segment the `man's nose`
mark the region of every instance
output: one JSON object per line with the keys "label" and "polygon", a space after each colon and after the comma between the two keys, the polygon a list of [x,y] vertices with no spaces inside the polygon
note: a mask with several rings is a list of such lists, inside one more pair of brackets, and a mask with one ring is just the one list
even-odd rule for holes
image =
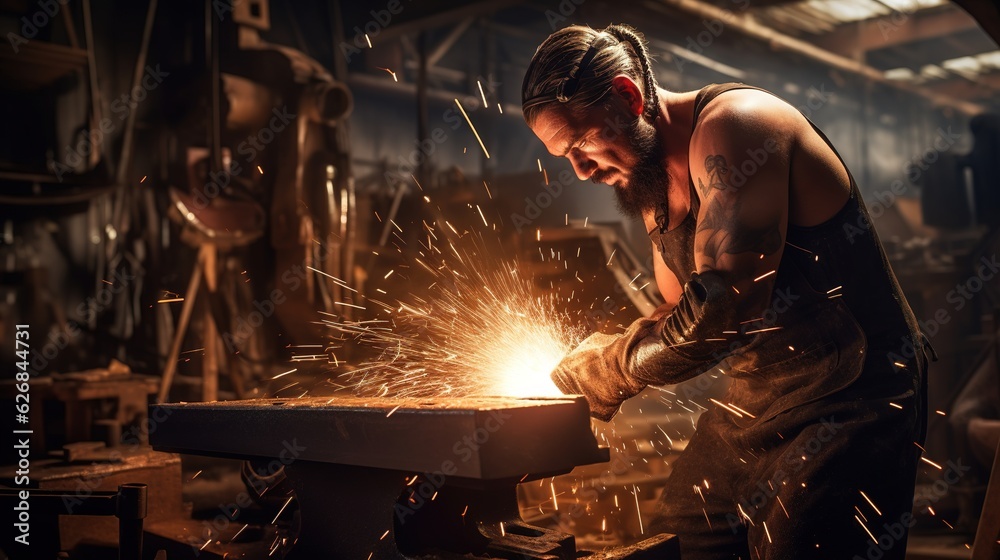
{"label": "man's nose", "polygon": [[597,163],[591,159],[583,155],[575,154],[570,154],[568,157],[579,179],[582,181],[588,180],[597,170]]}

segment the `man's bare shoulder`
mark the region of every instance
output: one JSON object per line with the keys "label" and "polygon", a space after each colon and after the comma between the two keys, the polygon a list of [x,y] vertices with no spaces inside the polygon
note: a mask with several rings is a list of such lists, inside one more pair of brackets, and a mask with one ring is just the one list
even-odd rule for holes
{"label": "man's bare shoulder", "polygon": [[783,137],[790,140],[807,129],[808,123],[802,114],[794,107],[777,96],[759,90],[749,89],[738,89],[724,92],[708,103],[703,109],[692,133],[692,146],[704,141],[714,141],[719,134],[730,136],[732,140],[743,139],[751,141],[755,138],[770,138]]}

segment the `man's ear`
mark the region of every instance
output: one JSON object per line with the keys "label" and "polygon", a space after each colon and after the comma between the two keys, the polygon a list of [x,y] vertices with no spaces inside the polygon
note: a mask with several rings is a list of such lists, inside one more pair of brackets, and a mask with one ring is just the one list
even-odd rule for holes
{"label": "man's ear", "polygon": [[641,91],[639,87],[630,77],[624,75],[620,75],[612,79],[612,88],[625,102],[633,116],[638,116],[643,113],[644,105]]}

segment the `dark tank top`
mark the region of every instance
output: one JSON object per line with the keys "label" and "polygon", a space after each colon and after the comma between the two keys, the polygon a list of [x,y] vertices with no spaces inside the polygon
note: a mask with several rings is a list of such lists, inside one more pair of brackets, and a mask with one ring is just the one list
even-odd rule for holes
{"label": "dark tank top", "polygon": [[[769,309],[760,318],[739,327],[746,336],[719,357],[719,369],[733,378],[729,398],[751,413],[742,423],[757,423],[837,392],[861,380],[870,384],[889,384],[903,393],[910,391],[924,399],[923,352],[925,340],[894,276],[852,175],[849,199],[833,217],[818,226],[804,227],[789,225]],[[671,229],[665,214],[657,214],[657,227],[647,233],[668,267],[683,286],[694,272],[694,241],[700,198],[690,179],[691,207],[681,224]],[[713,84],[702,89],[695,99],[694,124],[705,106],[727,90],[760,88],[739,84]],[[843,164],[843,160],[823,132],[812,126]]]}

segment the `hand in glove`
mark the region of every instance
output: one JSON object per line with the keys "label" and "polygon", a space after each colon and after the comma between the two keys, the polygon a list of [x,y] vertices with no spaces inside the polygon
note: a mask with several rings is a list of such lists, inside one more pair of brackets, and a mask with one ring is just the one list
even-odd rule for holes
{"label": "hand in glove", "polygon": [[730,337],[722,332],[735,326],[735,308],[731,300],[729,285],[718,273],[708,272],[694,275],[684,288],[684,293],[671,313],[658,319],[641,318],[632,323],[623,335],[593,334],[564,358],[552,373],[552,381],[566,394],[584,394],[590,404],[592,416],[609,421],[623,401],[635,395],[648,385],[677,383],[695,376],[712,363],[729,347]]}

